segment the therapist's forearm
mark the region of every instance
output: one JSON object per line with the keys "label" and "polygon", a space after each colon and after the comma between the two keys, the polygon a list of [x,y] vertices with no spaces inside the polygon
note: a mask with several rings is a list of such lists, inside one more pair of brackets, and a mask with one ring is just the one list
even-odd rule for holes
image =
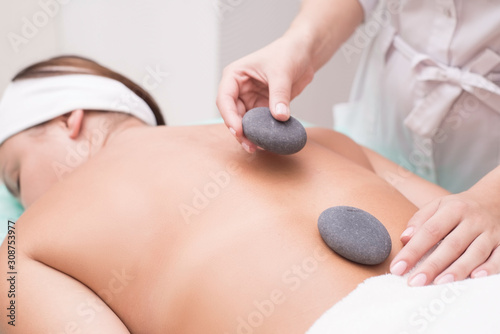
{"label": "therapist's forearm", "polygon": [[300,12],[293,22],[288,30],[285,34],[285,37],[298,38],[303,40],[303,44],[309,53],[315,70],[321,68],[353,33],[363,20],[364,12],[358,0],[303,0]]}

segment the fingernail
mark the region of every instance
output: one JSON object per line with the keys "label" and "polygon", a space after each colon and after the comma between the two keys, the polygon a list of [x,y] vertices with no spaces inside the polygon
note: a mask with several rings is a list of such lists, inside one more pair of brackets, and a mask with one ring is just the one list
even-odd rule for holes
{"label": "fingernail", "polygon": [[410,280],[409,285],[413,287],[418,287],[423,286],[426,284],[427,280],[427,278],[425,274],[423,273],[421,273],[419,274]]}
{"label": "fingernail", "polygon": [[405,230],[404,230],[400,237],[401,238],[407,237],[412,235],[414,230],[414,227],[409,227]]}
{"label": "fingernail", "polygon": [[253,152],[250,148],[250,146],[246,143],[242,143],[242,146],[246,152],[250,153],[254,153]]}
{"label": "fingernail", "polygon": [[474,278],[480,278],[488,276],[488,274],[486,270],[480,270],[480,271],[474,274],[473,277]]}
{"label": "fingernail", "polygon": [[283,103],[278,103],[275,108],[276,114],[280,115],[284,115],[288,116],[289,114],[289,112],[287,106]]}
{"label": "fingernail", "polygon": [[229,131],[230,131],[232,135],[236,137],[236,131],[231,127],[230,126]]}
{"label": "fingernail", "polygon": [[450,283],[455,281],[454,276],[451,274],[447,274],[443,276],[435,281],[435,284],[443,284]]}
{"label": "fingernail", "polygon": [[405,271],[407,267],[407,263],[404,261],[400,261],[398,262],[390,268],[391,273],[395,275],[401,276]]}

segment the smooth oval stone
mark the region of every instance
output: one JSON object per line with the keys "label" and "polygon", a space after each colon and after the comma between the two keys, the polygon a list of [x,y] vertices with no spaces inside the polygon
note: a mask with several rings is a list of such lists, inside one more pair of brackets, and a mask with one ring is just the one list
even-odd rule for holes
{"label": "smooth oval stone", "polygon": [[318,220],[318,226],[321,237],[330,248],[338,254],[354,262],[367,265],[374,265],[382,263],[389,255],[391,251],[392,245],[389,233],[385,227],[379,220],[369,213],[357,208],[346,206],[337,206],[325,210],[320,216]]}
{"label": "smooth oval stone", "polygon": [[307,141],[307,135],[305,129],[299,121],[291,116],[289,120],[282,122],[273,118],[269,108],[265,107],[260,107],[249,110],[244,116],[242,122],[244,135],[253,143],[268,151],[283,155],[287,155],[299,152],[305,145]]}

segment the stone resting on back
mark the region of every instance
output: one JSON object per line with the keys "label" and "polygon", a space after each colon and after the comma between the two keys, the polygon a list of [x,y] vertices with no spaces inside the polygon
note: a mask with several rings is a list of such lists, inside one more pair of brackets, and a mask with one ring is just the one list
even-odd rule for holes
{"label": "stone resting on back", "polygon": [[[110,333],[244,333],[250,327],[253,333],[302,333],[327,309],[351,291],[365,278],[387,272],[389,261],[400,248],[397,238],[416,208],[373,172],[359,147],[345,137],[327,130],[310,130],[308,145],[296,155],[284,157],[265,152],[249,156],[238,147],[221,125],[198,127],[160,128],[139,127],[127,130],[109,140],[105,147],[29,208],[16,224],[18,239],[17,256],[18,286],[17,313],[20,317],[14,329],[1,322],[2,329],[15,333],[43,332],[62,333],[69,328]],[[395,245],[389,259],[379,266],[361,266],[341,258],[326,247],[317,230],[317,218],[324,208],[338,205],[355,206],[372,213],[387,227]],[[346,156],[320,143],[331,142],[350,153]],[[1,251],[1,267],[6,265],[6,248],[3,244]],[[1,306],[5,311],[7,300],[3,293]]]}
{"label": "stone resting on back", "polygon": [[[318,220],[318,227],[321,236],[328,246],[339,255],[357,263],[369,265],[379,264],[386,260],[390,253],[392,245],[389,235],[383,224],[370,214],[360,209],[347,206],[337,206],[324,210]],[[304,147],[307,141],[307,134],[305,129],[299,121],[292,117],[285,121],[279,121],[274,119],[269,108],[265,107],[259,107],[247,111],[242,119],[243,132],[248,139],[259,147],[271,152],[284,155],[297,153]]]}

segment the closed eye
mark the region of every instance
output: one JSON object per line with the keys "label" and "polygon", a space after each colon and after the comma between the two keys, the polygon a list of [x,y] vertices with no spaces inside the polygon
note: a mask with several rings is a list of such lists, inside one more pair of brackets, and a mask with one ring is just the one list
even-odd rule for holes
{"label": "closed eye", "polygon": [[21,189],[20,184],[20,176],[18,176],[16,184],[17,184],[17,191],[20,196]]}

